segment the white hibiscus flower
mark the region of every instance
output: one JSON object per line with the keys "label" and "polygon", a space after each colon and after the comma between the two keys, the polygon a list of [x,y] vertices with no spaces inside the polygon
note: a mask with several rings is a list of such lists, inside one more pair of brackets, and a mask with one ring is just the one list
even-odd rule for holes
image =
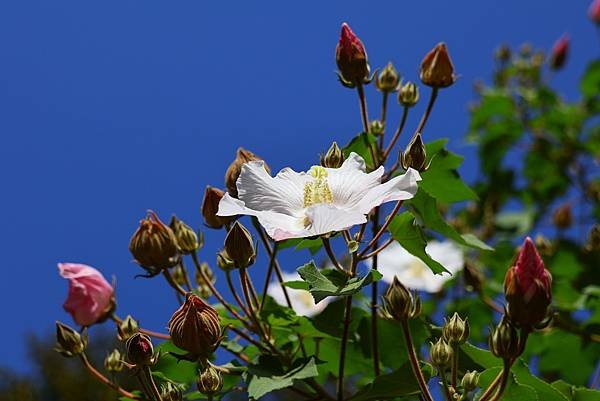
{"label": "white hibiscus flower", "polygon": [[[331,302],[332,298],[328,297],[315,304],[313,296],[311,295],[309,291],[298,289],[286,288],[292,305],[292,308],[296,313],[298,315],[310,317],[318,314],[323,311],[330,302]],[[287,306],[287,302],[281,286],[277,280],[270,283],[267,293],[280,305]],[[298,273],[284,273],[282,274],[283,282],[303,280]]]}
{"label": "white hibiscus flower", "polygon": [[[449,273],[438,274],[434,274],[425,263],[405,250],[399,243],[394,242],[378,254],[378,270],[383,276],[383,280],[388,283],[392,282],[395,275],[407,287],[416,290],[422,290],[431,293],[436,293],[440,291],[445,283],[453,277]],[[453,274],[461,270],[464,264],[463,252],[458,246],[449,241],[440,242],[435,240],[429,242],[426,247],[426,251],[433,259],[437,261],[449,271]],[[371,265],[371,258],[366,262]]]}
{"label": "white hibiscus flower", "polygon": [[385,168],[381,167],[370,173],[365,173],[365,161],[355,153],[351,153],[340,168],[334,169],[314,165],[309,172],[296,172],[290,168],[283,169],[273,178],[263,169],[264,161],[253,161],[245,164],[237,181],[238,200],[227,194],[220,200],[218,216],[247,215],[256,216],[269,235],[276,241],[288,239],[315,236],[341,230],[366,222],[366,215],[375,207],[385,202],[394,201],[412,198],[417,190],[417,182],[421,179],[417,170],[409,169],[406,173],[381,184]]}

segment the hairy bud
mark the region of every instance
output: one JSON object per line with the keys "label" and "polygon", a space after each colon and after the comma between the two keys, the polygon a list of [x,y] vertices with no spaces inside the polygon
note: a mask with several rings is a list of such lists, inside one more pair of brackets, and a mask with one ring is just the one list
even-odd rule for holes
{"label": "hairy bud", "polygon": [[342,151],[339,147],[336,142],[333,142],[325,155],[321,157],[320,163],[322,167],[331,168],[340,168],[344,161],[344,156]]}
{"label": "hairy bud", "polygon": [[417,133],[412,139],[408,145],[404,153],[401,153],[401,164],[404,169],[412,168],[420,172],[425,171],[428,167],[426,160],[427,156],[426,153],[426,149],[421,137],[421,133]]}
{"label": "hairy bud", "polygon": [[198,358],[206,359],[213,353],[222,339],[220,321],[217,311],[196,295],[188,293],[185,303],[174,313],[169,322],[169,330],[173,344],[189,353],[189,355]]}
{"label": "hairy bud", "polygon": [[224,242],[224,248],[230,260],[234,262],[235,266],[239,268],[244,268],[250,266],[255,262],[256,254],[251,234],[242,224],[236,221],[232,226],[227,235]]}
{"label": "hairy bud", "polygon": [[466,391],[464,392],[469,392],[473,390],[478,387],[480,373],[476,371],[467,371],[464,375],[461,381],[461,387]]}
{"label": "hairy bud", "polygon": [[398,100],[401,105],[408,108],[412,107],[418,103],[419,97],[419,91],[418,87],[414,82],[409,81],[402,85],[398,93]]}
{"label": "hairy bud", "polygon": [[153,276],[157,274],[162,270],[174,266],[178,260],[178,247],[177,240],[173,231],[160,220],[154,212],[149,211],[147,217],[140,222],[140,226],[133,235],[128,248],[138,264],[148,271],[149,276]]}
{"label": "hairy bud", "polygon": [[392,283],[388,288],[383,298],[384,306],[384,312],[387,316],[399,321],[407,320],[415,317],[420,314],[421,306],[418,296],[411,294],[405,286],[395,277]]}
{"label": "hairy bud", "polygon": [[446,320],[443,329],[443,336],[449,344],[461,344],[465,343],[469,336],[470,332],[470,327],[468,321],[468,317],[464,320],[455,312],[450,320]]}
{"label": "hairy bud", "polygon": [[64,356],[69,357],[77,356],[83,353],[87,345],[87,336],[84,334],[83,336],[74,329],[58,321],[56,323],[56,338],[57,342],[54,349]]}
{"label": "hairy bud", "polygon": [[149,336],[141,333],[137,332],[126,341],[127,359],[130,363],[141,366],[147,365],[151,365],[155,362],[153,345]]}
{"label": "hairy bud", "polygon": [[572,225],[573,221],[573,217],[571,205],[569,203],[565,203],[556,209],[553,215],[553,224],[559,229],[563,230],[568,228]]}
{"label": "hairy bud", "polygon": [[431,344],[430,355],[432,365],[438,368],[446,367],[450,362],[452,358],[453,354],[453,350],[451,346],[450,346],[441,336],[435,344]]}
{"label": "hairy bud", "polygon": [[202,202],[201,211],[206,225],[211,228],[215,229],[219,229],[226,225],[234,218],[230,216],[217,216],[220,201],[224,195],[224,191],[210,186],[207,186],[205,190],[204,197]]}
{"label": "hairy bud", "polygon": [[497,357],[507,360],[515,358],[519,356],[519,340],[517,330],[508,319],[507,319],[505,315],[498,325],[491,331],[489,339],[489,347],[491,352]]}
{"label": "hairy bud", "polygon": [[173,383],[167,380],[161,387],[161,401],[183,401],[183,390],[181,386]]}
{"label": "hairy bud", "polygon": [[336,61],[339,71],[339,76],[342,83],[346,86],[353,87],[368,82],[370,69],[365,48],[362,42],[354,33],[347,24],[343,22],[339,41],[336,47]]}
{"label": "hairy bud", "polygon": [[553,46],[551,50],[550,56],[549,63],[550,68],[554,70],[560,70],[564,65],[567,59],[568,54],[570,45],[569,36],[565,34],[557,40]]}
{"label": "hairy bud", "polygon": [[192,228],[179,219],[173,214],[169,226],[173,232],[177,241],[177,243],[182,254],[186,255],[196,251],[200,247],[197,235]]}
{"label": "hairy bud", "polygon": [[[237,181],[240,175],[242,167],[245,163],[252,161],[261,161],[262,159],[250,151],[240,147],[237,151],[236,158],[230,165],[227,170],[225,176],[225,184],[228,191],[231,196],[237,198]],[[265,162],[264,167],[267,172],[270,173],[270,169]]]}
{"label": "hairy bud", "polygon": [[454,68],[446,46],[444,43],[440,43],[426,55],[421,64],[420,73],[420,79],[425,85],[436,88],[444,88],[450,86],[455,82],[457,78],[454,72]]}
{"label": "hairy bud", "polygon": [[114,349],[104,360],[104,366],[107,371],[113,373],[117,373],[123,370],[124,366],[124,362],[123,362],[121,353],[118,349]]}
{"label": "hairy bud", "polygon": [[393,92],[397,90],[399,85],[400,77],[398,73],[390,61],[381,71],[378,75],[375,84],[378,90],[382,92],[387,93]]}
{"label": "hairy bud", "polygon": [[132,336],[138,332],[139,332],[139,328],[138,323],[131,315],[127,315],[125,319],[120,322],[117,328],[118,334],[119,339],[124,342],[128,340]]}
{"label": "hairy bud", "polygon": [[216,368],[211,365],[209,365],[200,373],[197,379],[197,383],[198,391],[203,394],[208,395],[213,394],[218,392],[222,389],[223,385],[223,379],[221,374]]}

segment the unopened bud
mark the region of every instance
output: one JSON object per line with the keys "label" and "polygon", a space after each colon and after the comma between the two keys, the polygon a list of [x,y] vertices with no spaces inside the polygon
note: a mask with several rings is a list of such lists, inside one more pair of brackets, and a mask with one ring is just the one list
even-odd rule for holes
{"label": "unopened bud", "polygon": [[508,319],[504,316],[500,322],[491,333],[489,339],[489,346],[490,350],[495,356],[506,360],[510,360],[519,356],[519,340],[517,330]]}
{"label": "unopened bud", "polygon": [[127,315],[127,317],[119,323],[117,330],[118,330],[118,336],[121,341],[125,342],[131,337],[139,331],[139,327],[138,323],[131,315]]}
{"label": "unopened bud", "polygon": [[566,62],[569,50],[569,36],[565,34],[556,41],[552,48],[550,56],[549,63],[550,68],[554,70],[558,70],[562,68]]}
{"label": "unopened bud", "polygon": [[417,133],[412,139],[408,145],[404,153],[401,154],[401,162],[402,166],[406,171],[408,168],[412,168],[420,172],[422,172],[427,169],[428,166],[426,162],[427,155],[425,145],[422,140],[420,133]]}
{"label": "unopened bud", "polygon": [[343,22],[339,41],[336,47],[336,63],[338,67],[340,80],[345,86],[351,87],[368,82],[370,69],[365,48],[362,42],[354,33],[347,24]]}
{"label": "unopened bud", "polygon": [[[250,151],[240,147],[237,151],[236,158],[230,165],[227,170],[225,176],[225,184],[228,191],[231,196],[237,198],[237,179],[239,178],[243,165],[251,161],[261,161],[262,159]],[[270,170],[266,163],[263,166],[268,173],[270,173]]]}
{"label": "unopened bud", "polygon": [[225,225],[232,221],[233,217],[229,216],[217,216],[220,201],[224,195],[224,191],[214,187],[207,186],[205,190],[204,197],[202,202],[201,211],[206,225],[211,228],[218,229],[222,228]]}
{"label": "unopened bud", "polygon": [[182,286],[186,284],[186,273],[181,264],[177,264],[172,270],[171,274],[173,279],[178,285]]}
{"label": "unopened bud", "polygon": [[438,368],[446,367],[450,362],[452,358],[453,354],[453,350],[451,346],[450,346],[441,336],[435,344],[431,344],[430,355],[432,365]]}
{"label": "unopened bud", "polygon": [[[198,290],[202,298],[207,299],[211,294],[210,286],[216,282],[216,277],[213,271],[207,263],[205,262],[200,264],[199,270],[201,271],[196,271],[195,278]],[[206,278],[209,282],[207,283],[204,278]]]}
{"label": "unopened bud", "polygon": [[413,107],[418,102],[419,98],[419,87],[413,82],[409,81],[402,85],[402,86],[398,93],[398,100],[401,105],[408,108]]}
{"label": "unopened bud", "polygon": [[464,375],[461,381],[461,387],[466,391],[464,392],[469,392],[473,390],[478,387],[480,373],[476,371],[467,371]]}
{"label": "unopened bud", "polygon": [[237,268],[244,268],[250,266],[255,262],[256,255],[251,233],[237,220],[232,226],[225,239],[224,246],[228,256],[234,263]]}
{"label": "unopened bud", "polygon": [[600,25],[600,0],[594,0],[591,4],[588,11],[589,19],[590,17],[591,21],[598,25]]}
{"label": "unopened bud", "polygon": [[117,373],[123,370],[124,364],[120,351],[118,349],[114,349],[104,360],[104,366],[107,371],[111,373]]}
{"label": "unopened bud", "polygon": [[384,313],[388,316],[398,321],[404,321],[415,317],[420,314],[421,306],[419,297],[410,293],[409,291],[395,276],[393,282],[388,288],[383,298],[384,304]]}
{"label": "unopened bud", "polygon": [[174,266],[178,260],[178,247],[177,240],[173,231],[160,220],[154,212],[149,211],[147,217],[140,222],[140,225],[132,237],[129,245],[129,249],[138,264],[149,272],[149,276],[153,276],[157,274],[162,270]]}
{"label": "unopened bud", "polygon": [[152,365],[154,361],[154,349],[150,337],[144,334],[138,332],[131,336],[126,342],[127,356],[127,361],[131,363],[139,366]]}
{"label": "unopened bud", "polygon": [[390,61],[381,71],[378,75],[375,83],[378,90],[382,92],[389,93],[397,90],[400,79],[400,77],[398,73]]}
{"label": "unopened bud", "polygon": [[505,63],[509,61],[511,57],[511,51],[509,47],[507,45],[503,44],[496,50],[495,55],[496,59],[501,62]]}
{"label": "unopened bud", "polygon": [[179,219],[174,215],[173,215],[169,225],[173,232],[177,241],[180,250],[182,254],[186,255],[196,251],[199,247],[199,243],[197,235],[192,228]]}
{"label": "unopened bud", "polygon": [[67,357],[73,357],[83,353],[87,345],[87,335],[81,335],[74,329],[58,321],[56,323],[56,338],[57,342],[55,348],[56,351]]}
{"label": "unopened bud", "polygon": [[545,256],[549,256],[553,254],[554,250],[553,251],[553,246],[550,240],[541,234],[537,234],[535,238],[535,243],[536,247],[540,253],[541,254]]}
{"label": "unopened bud", "polygon": [[573,221],[573,217],[571,205],[569,203],[565,203],[556,209],[553,215],[553,222],[555,226],[559,229],[563,230],[568,228],[572,225]]}
{"label": "unopened bud", "polygon": [[222,390],[223,384],[223,379],[221,373],[213,366],[209,365],[200,373],[197,379],[197,386],[199,392],[206,395],[210,395],[218,392]]}
{"label": "unopened bud", "polygon": [[370,122],[369,127],[369,131],[372,135],[379,136],[383,134],[384,132],[384,127],[383,123],[379,120],[374,120]]}
{"label": "unopened bud", "polygon": [[339,147],[336,142],[333,142],[325,155],[321,157],[320,163],[322,167],[331,168],[340,168],[344,161],[344,156],[342,151]]}
{"label": "unopened bud", "polygon": [[183,401],[183,390],[181,386],[177,384],[167,381],[161,387],[161,401]]}
{"label": "unopened bud", "polygon": [[421,64],[420,73],[420,80],[426,85],[436,88],[444,88],[453,84],[457,78],[454,72],[454,68],[446,46],[444,43],[440,43],[426,55]]}
{"label": "unopened bud", "polygon": [[584,249],[589,252],[600,250],[600,225],[596,224],[591,228],[591,229],[586,242]]}
{"label": "unopened bud", "polygon": [[217,255],[217,266],[221,269],[225,271],[229,271],[234,269],[236,268],[235,264],[231,258],[230,258],[225,249],[222,249]]}
{"label": "unopened bud", "polygon": [[450,320],[445,321],[443,328],[443,336],[449,344],[457,344],[459,345],[465,343],[468,338],[470,333],[470,329],[468,321],[468,317],[464,320],[455,312]]}

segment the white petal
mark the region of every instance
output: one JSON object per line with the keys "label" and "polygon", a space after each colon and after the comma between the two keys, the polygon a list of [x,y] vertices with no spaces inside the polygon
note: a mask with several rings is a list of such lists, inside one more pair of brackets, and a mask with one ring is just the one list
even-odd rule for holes
{"label": "white petal", "polygon": [[367,220],[364,214],[354,211],[341,209],[331,204],[317,204],[306,209],[306,214],[309,224],[307,228],[310,235],[320,235],[335,231],[341,231],[354,225],[365,223]]}
{"label": "white petal", "polygon": [[430,241],[426,247],[426,251],[430,256],[441,264],[452,273],[460,271],[464,266],[464,256],[461,248],[450,241]]}
{"label": "white petal", "polygon": [[334,204],[344,208],[351,208],[357,205],[362,198],[373,188],[379,185],[385,168],[381,167],[370,173],[365,173],[365,162],[360,156],[352,152],[340,168],[334,169],[327,169],[328,175],[327,180],[334,199]]}
{"label": "white petal", "polygon": [[408,199],[412,198],[416,193],[418,188],[416,183],[422,179],[416,170],[409,168],[405,174],[396,177],[383,184],[375,186],[365,194],[356,207],[358,211],[365,214],[369,213],[373,208],[387,202]]}
{"label": "white petal", "polygon": [[[297,315],[311,317],[321,312],[331,300],[331,298],[327,298],[315,305],[314,299],[309,291],[286,288],[293,308]],[[279,304],[287,307],[287,302],[281,286],[276,280],[270,283],[267,293]],[[301,280],[301,277],[296,273],[283,273],[283,282]]]}

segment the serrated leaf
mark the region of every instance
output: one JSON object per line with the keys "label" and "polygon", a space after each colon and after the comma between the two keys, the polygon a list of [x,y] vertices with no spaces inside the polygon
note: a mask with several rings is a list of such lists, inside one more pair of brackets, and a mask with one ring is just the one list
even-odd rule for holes
{"label": "serrated leaf", "polygon": [[360,389],[349,401],[364,401],[388,399],[418,394],[420,391],[418,383],[412,373],[410,363],[406,362],[401,368],[390,373],[381,375],[375,378],[373,382]]}
{"label": "serrated leaf", "polygon": [[[526,384],[521,384],[517,378],[511,373],[506,387],[500,399],[504,401],[545,401],[545,399],[538,396],[538,395],[534,388]],[[479,383],[482,389],[475,398],[477,401],[486,387],[487,388],[497,375],[501,372],[502,368],[500,367],[494,367],[481,372]]]}
{"label": "serrated leaf", "polygon": [[185,355],[186,352],[178,348],[169,341],[165,341],[157,347],[161,354],[158,362],[153,369],[153,372],[160,372],[166,376],[167,378],[176,382],[188,384],[193,382],[197,375],[198,369],[198,365],[199,364],[184,360],[179,360],[174,356],[169,353],[172,352],[181,355]]}
{"label": "serrated leaf", "polygon": [[318,376],[318,371],[316,363],[313,357],[307,360],[298,360],[291,369],[286,372],[282,372],[278,361],[274,357],[261,356],[260,361],[258,365],[252,365],[249,367],[248,396],[252,399],[257,399],[271,392],[289,387],[293,385],[295,380],[299,380]]}
{"label": "serrated leaf", "polygon": [[347,296],[352,295],[360,291],[365,286],[375,281],[381,280],[382,276],[379,272],[372,270],[362,277],[354,277],[350,278],[335,269],[325,269],[319,270],[316,266],[313,261],[297,269],[298,272],[304,281],[309,284],[309,289],[316,303],[329,296]]}

